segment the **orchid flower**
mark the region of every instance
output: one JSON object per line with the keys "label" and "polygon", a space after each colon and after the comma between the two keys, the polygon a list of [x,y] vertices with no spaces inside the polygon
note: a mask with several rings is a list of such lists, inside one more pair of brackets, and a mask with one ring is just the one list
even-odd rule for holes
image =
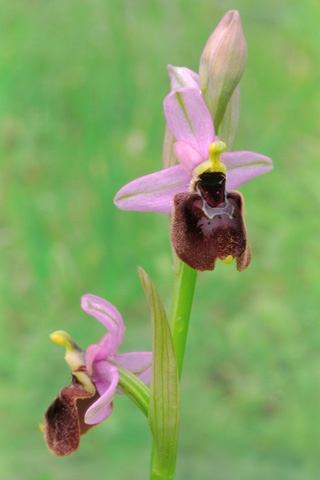
{"label": "orchid flower", "polygon": [[[242,270],[248,266],[250,259],[250,253],[246,237],[243,216],[243,200],[241,194],[234,192],[226,195],[225,191],[229,192],[255,177],[272,170],[272,160],[264,155],[247,151],[226,152],[226,145],[216,136],[212,119],[200,90],[193,87],[174,90],[164,99],[164,111],[167,123],[175,139],[174,151],[179,164],[137,179],[124,186],[116,195],[114,202],[121,210],[151,211],[174,215],[171,231],[171,238],[177,254],[183,261],[196,270],[213,270],[217,258],[228,261],[236,257],[238,270]],[[190,200],[197,212],[187,210]]]}
{"label": "orchid flower", "polygon": [[122,367],[130,371],[146,384],[150,383],[152,359],[152,352],[137,352],[117,354],[118,347],[122,342],[125,328],[121,314],[113,305],[105,300],[90,294],[82,296],[81,305],[83,310],[96,318],[108,331],[97,344],[91,345],[84,352],[65,331],[54,332],[50,337],[54,342],[66,347],[66,353],[65,358],[71,369],[72,375],[72,381],[71,385],[61,390],[58,396],[48,409],[45,415],[44,424],[45,441],[53,454],[60,456],[68,455],[78,449],[80,441],[80,435],[84,434],[93,426],[106,420],[111,414],[113,410],[113,399],[116,392],[121,393],[117,388],[119,380],[118,367]]}

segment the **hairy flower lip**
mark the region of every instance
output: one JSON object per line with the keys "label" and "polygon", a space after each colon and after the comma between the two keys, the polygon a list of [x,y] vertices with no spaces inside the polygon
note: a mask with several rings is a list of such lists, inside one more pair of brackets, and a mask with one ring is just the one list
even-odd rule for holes
{"label": "hairy flower lip", "polygon": [[211,208],[211,216],[205,201],[196,193],[183,192],[175,195],[174,200],[174,211],[171,229],[171,238],[172,244],[179,258],[193,269],[200,271],[213,270],[217,259],[226,260],[230,263],[229,259],[236,259],[238,271],[242,271],[249,266],[251,257],[249,244],[247,239],[244,218],[242,195],[238,192],[228,192],[224,206]]}
{"label": "hairy flower lip", "polygon": [[57,397],[47,410],[45,414],[44,423],[44,435],[45,441],[51,453],[57,456],[65,456],[69,455],[78,449],[80,442],[80,436],[88,432],[94,425],[88,425],[84,423],[84,412],[95,401],[98,396],[96,392],[89,392],[78,380],[75,376],[72,376],[72,383],[60,391]]}

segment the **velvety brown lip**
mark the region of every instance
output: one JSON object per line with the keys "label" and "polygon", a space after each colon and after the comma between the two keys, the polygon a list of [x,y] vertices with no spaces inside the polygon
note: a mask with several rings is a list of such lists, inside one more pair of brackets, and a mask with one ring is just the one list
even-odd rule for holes
{"label": "velvety brown lip", "polygon": [[178,257],[192,268],[199,271],[214,270],[216,259],[231,256],[236,259],[238,271],[242,271],[249,266],[251,255],[244,222],[243,197],[239,192],[234,191],[226,194],[224,206],[210,207],[202,196],[196,193],[183,192],[175,195],[174,199],[173,218],[171,229],[171,240]]}

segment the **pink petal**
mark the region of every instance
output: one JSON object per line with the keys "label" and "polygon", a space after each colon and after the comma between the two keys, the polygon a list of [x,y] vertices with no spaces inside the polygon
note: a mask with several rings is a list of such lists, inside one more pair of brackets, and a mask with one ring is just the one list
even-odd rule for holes
{"label": "pink petal", "polygon": [[174,151],[177,158],[181,165],[192,175],[194,168],[202,162],[202,158],[199,152],[187,143],[183,141],[177,141],[174,145]]}
{"label": "pink petal", "polygon": [[133,352],[131,353],[119,354],[115,356],[113,360],[115,364],[125,368],[136,375],[146,384],[150,384],[152,361],[152,352]]}
{"label": "pink petal", "polygon": [[227,166],[227,179],[226,186],[227,192],[237,188],[248,181],[255,177],[268,172],[273,169],[273,161],[268,157],[257,153],[246,151],[240,151],[236,152],[227,152],[221,155],[222,162]]}
{"label": "pink petal", "polygon": [[151,211],[166,214],[171,214],[172,199],[175,194],[184,191],[188,191],[190,181],[191,177],[181,165],[176,165],[171,167],[137,179],[124,186],[116,195],[114,201],[115,205],[122,210],[143,211]]}
{"label": "pink petal", "polygon": [[119,379],[118,371],[116,367],[105,361],[95,363],[94,369],[95,368],[93,380],[100,396],[98,400],[88,409],[85,415],[85,423],[90,424],[95,424],[100,423],[106,419],[112,412],[112,407],[111,403],[115,394]]}
{"label": "pink petal", "polygon": [[89,346],[86,350],[86,368],[91,376],[93,372],[93,362],[101,360],[106,360],[109,355],[110,350],[111,336],[108,332],[107,334],[102,337],[98,344],[94,344]]}
{"label": "pink petal", "polygon": [[186,88],[190,87],[199,89],[199,77],[196,73],[189,69],[185,67],[175,67],[169,64],[167,67],[170,78],[171,92],[182,88]]}
{"label": "pink petal", "polygon": [[109,350],[108,355],[112,355],[116,353],[119,345],[123,342],[123,334],[125,329],[121,315],[117,309],[112,304],[101,298],[91,294],[88,294],[81,297],[81,305],[82,309],[94,317],[105,326],[110,333],[110,343],[108,348]]}
{"label": "pink petal", "polygon": [[167,122],[171,130],[173,135],[177,141],[181,140],[191,145],[196,150],[200,152],[203,160],[207,160],[209,147],[213,140],[214,136],[214,129],[212,120],[202,95],[198,89],[192,88],[183,88],[169,94],[164,100],[164,110]]}

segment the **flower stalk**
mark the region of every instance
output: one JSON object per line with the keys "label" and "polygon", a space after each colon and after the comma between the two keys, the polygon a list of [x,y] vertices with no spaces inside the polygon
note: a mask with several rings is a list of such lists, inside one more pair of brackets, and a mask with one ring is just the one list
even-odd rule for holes
{"label": "flower stalk", "polygon": [[175,278],[173,296],[170,315],[169,323],[173,339],[177,359],[179,378],[180,379],[181,375],[187,338],[190,317],[197,276],[197,272],[178,259],[177,259],[177,267],[174,272]]}

